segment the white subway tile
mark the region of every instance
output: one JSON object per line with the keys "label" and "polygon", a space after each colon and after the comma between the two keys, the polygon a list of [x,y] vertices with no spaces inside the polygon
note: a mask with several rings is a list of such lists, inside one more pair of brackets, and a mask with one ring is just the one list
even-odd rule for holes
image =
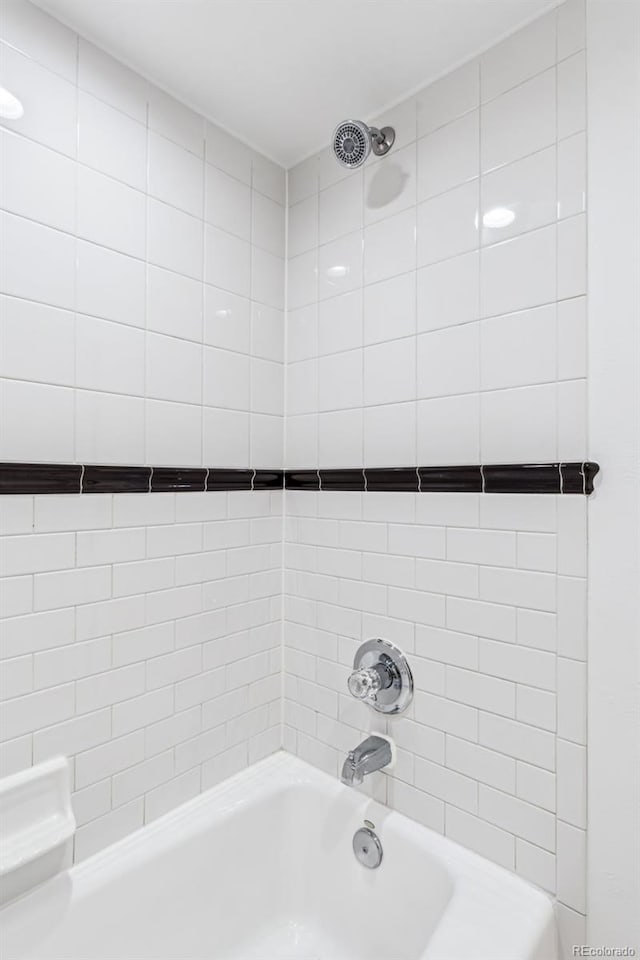
{"label": "white subway tile", "polygon": [[515,793],[516,779],[516,764],[513,759],[465,740],[459,739],[451,735],[447,735],[446,742],[446,765],[474,779],[508,793]]}
{"label": "white subway tile", "polygon": [[[35,654],[33,667],[34,677],[34,685],[36,689],[48,687],[108,671],[111,665],[111,640],[107,636]],[[103,705],[99,703],[95,703],[96,708]]]}
{"label": "white subway tile", "polygon": [[505,718],[488,713],[480,713],[479,724],[479,742],[485,746],[518,759],[535,764],[552,772],[555,767],[555,738],[551,733]]}
{"label": "white subway tile", "polygon": [[173,776],[174,770],[173,753],[169,751],[158,755],[114,776],[112,782],[112,802],[114,807],[118,807],[141,795],[167,781]]}
{"label": "white subway tile", "polygon": [[485,710],[490,710],[494,713],[509,717],[515,717],[516,692],[514,684],[495,677],[485,675],[488,671],[484,670],[481,663],[482,673],[458,668],[453,666],[448,666],[446,670],[446,694],[448,698]]}
{"label": "white subway tile", "polygon": [[490,640],[479,639],[479,669],[484,673],[548,690],[554,690],[556,677],[554,654],[511,643],[502,643]]}
{"label": "white subway tile", "polygon": [[533,805],[481,784],[479,788],[479,810],[484,819],[551,852],[555,850],[556,841],[555,830],[555,819],[552,814]]}
{"label": "white subway tile", "polygon": [[557,814],[560,819],[577,827],[585,829],[587,825],[587,784],[586,775],[587,754],[586,747],[561,739],[557,739]]}
{"label": "white subway tile", "polygon": [[60,722],[74,715],[74,688],[72,683],[42,691],[21,695],[14,699],[4,701],[0,706],[0,740],[9,740]]}
{"label": "white subway tile", "polygon": [[556,728],[556,695],[546,690],[539,689],[534,686],[526,686],[519,684],[517,688],[517,699],[516,716],[519,721],[554,732]]}
{"label": "white subway tile", "polygon": [[585,831],[564,823],[559,819],[557,826],[557,894],[559,899],[568,906],[583,913],[586,913],[586,893],[587,871],[586,835]]}
{"label": "white subway tile", "polygon": [[557,665],[558,675],[558,737],[581,744],[586,744],[587,726],[587,675],[586,664],[582,662],[559,657]]}
{"label": "white subway tile", "polygon": [[111,588],[111,572],[109,567],[103,566],[78,570],[72,570],[60,572],[37,574],[34,578],[34,610],[45,610],[90,603],[110,597]]}
{"label": "white subway tile", "polygon": [[441,799],[447,803],[465,810],[471,813],[477,813],[478,805],[478,786],[475,780],[471,779],[445,767],[420,758],[416,758],[415,765],[415,786]]}
{"label": "white subway tile", "polygon": [[37,763],[54,756],[65,754],[69,756],[89,750],[107,742],[111,739],[111,715],[110,708],[100,710],[36,730],[33,739],[33,762]]}
{"label": "white subway tile", "polygon": [[144,759],[144,735],[142,730],[124,737],[112,739],[108,742],[81,753],[75,758],[75,766],[76,788],[81,788],[127,768]]}
{"label": "white subway tile", "polygon": [[143,799],[137,799],[89,822],[77,830],[74,842],[75,860],[79,862],[107,847],[141,827],[143,823],[144,804]]}
{"label": "white subway tile", "polygon": [[551,893],[555,892],[556,886],[556,857],[537,846],[517,837],[516,844],[516,872],[521,876]]}
{"label": "white subway tile", "polygon": [[483,820],[462,811],[454,807],[447,807],[446,834],[449,838],[469,848],[508,869],[514,869],[515,863],[515,839],[513,835],[490,824]]}
{"label": "white subway tile", "polygon": [[105,672],[79,680],[76,685],[76,709],[78,713],[83,713],[124,700],[142,693],[145,687],[145,673],[143,664],[134,664]]}
{"label": "white subway tile", "polygon": [[453,598],[447,598],[447,627],[464,633],[477,634],[495,639],[513,642],[516,636],[516,610],[512,607],[472,600]]}
{"label": "white subway tile", "polygon": [[466,705],[426,693],[417,692],[415,698],[414,714],[417,721],[466,739],[477,741],[478,735],[478,711]]}

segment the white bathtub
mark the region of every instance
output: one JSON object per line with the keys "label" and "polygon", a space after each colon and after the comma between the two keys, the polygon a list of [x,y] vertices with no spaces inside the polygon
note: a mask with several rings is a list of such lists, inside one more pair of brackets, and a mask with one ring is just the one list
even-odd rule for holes
{"label": "white bathtub", "polygon": [[[0,912],[1,960],[196,960],[482,960],[557,960],[556,936],[552,905],[545,895],[514,876],[286,754],[277,754],[199,797],[46,884]],[[373,821],[385,854],[378,870],[369,870],[355,860],[351,838],[365,818]]]}

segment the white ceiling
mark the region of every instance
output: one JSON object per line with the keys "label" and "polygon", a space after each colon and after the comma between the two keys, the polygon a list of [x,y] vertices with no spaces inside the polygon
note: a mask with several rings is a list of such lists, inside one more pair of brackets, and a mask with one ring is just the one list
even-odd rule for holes
{"label": "white ceiling", "polygon": [[163,88],[287,167],[327,143],[336,124],[345,117],[369,118],[554,5],[558,0],[36,0],[41,6]]}

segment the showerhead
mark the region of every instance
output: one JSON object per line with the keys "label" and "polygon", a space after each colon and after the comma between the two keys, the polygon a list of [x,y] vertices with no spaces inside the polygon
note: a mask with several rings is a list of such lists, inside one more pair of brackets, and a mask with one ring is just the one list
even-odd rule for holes
{"label": "showerhead", "polygon": [[346,120],[339,124],[334,133],[332,142],[335,155],[339,163],[348,168],[355,168],[362,165],[372,150],[376,156],[383,156],[389,151],[395,140],[395,130],[390,127],[384,127],[380,130],[374,127],[369,127],[359,120]]}

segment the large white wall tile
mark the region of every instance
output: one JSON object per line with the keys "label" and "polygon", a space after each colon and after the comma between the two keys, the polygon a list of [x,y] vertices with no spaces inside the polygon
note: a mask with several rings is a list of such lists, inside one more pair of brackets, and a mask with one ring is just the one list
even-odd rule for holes
{"label": "large white wall tile", "polygon": [[474,60],[447,75],[429,86],[417,95],[417,135],[420,137],[456,118],[463,115],[479,105],[480,97],[479,61]]}
{"label": "large white wall tile", "polygon": [[2,176],[0,180],[0,206],[5,210],[72,234],[75,229],[75,164],[71,159],[29,140],[6,131],[1,131],[0,142],[0,155],[2,162]]}
{"label": "large white wall tile", "polygon": [[421,266],[443,260],[476,248],[478,244],[478,181],[476,180],[426,201],[418,206],[417,215],[417,263]]}
{"label": "large white wall tile", "polygon": [[0,275],[4,293],[69,309],[74,308],[75,241],[73,237],[10,214],[0,214]]}
{"label": "large white wall tile", "polygon": [[481,79],[482,101],[489,100],[554,65],[556,58],[556,13],[552,12],[537,19],[532,23],[491,48],[481,59]]}
{"label": "large white wall tile", "polygon": [[525,235],[485,248],[481,252],[481,315],[485,317],[512,312],[556,300],[556,269],[555,226],[549,226]]}
{"label": "large white wall tile", "polygon": [[24,115],[17,120],[0,119],[0,125],[8,128],[70,157],[76,157],[77,135],[77,92],[74,84],[64,79],[8,46],[2,44],[3,73],[10,88],[19,99],[24,109]]}
{"label": "large white wall tile", "polygon": [[148,139],[148,190],[149,194],[190,214],[195,217],[201,218],[203,214],[203,178],[204,166],[202,160],[166,138],[150,131]]}
{"label": "large white wall tile", "polygon": [[76,308],[78,312],[139,327],[145,326],[145,264],[140,260],[88,242],[78,240],[76,258]]}
{"label": "large white wall tile", "polygon": [[486,172],[504,164],[509,163],[543,148],[554,142],[556,135],[556,114],[555,69],[550,69],[491,101],[483,106],[481,160],[482,171]]}
{"label": "large white wall tile", "polygon": [[20,381],[7,380],[0,383],[1,398],[0,431],[3,458],[16,461],[68,461],[74,459],[73,450],[74,435],[73,420],[73,390],[67,388]]}
{"label": "large white wall tile", "polygon": [[145,255],[146,226],[145,222],[146,204],[144,194],[93,170],[80,166],[78,170],[78,236],[125,254],[141,258]]}
{"label": "large white wall tile", "polygon": [[198,279],[202,279],[203,247],[203,233],[201,221],[169,205],[150,198],[148,202],[148,231],[147,258],[150,263]]}
{"label": "large white wall tile", "polygon": [[476,110],[455,121],[442,127],[418,141],[418,201],[423,200],[441,193],[478,176],[480,140],[479,112]]}
{"label": "large white wall tile", "polygon": [[140,190],[146,190],[147,134],[144,124],[83,91],[79,91],[78,106],[78,158],[80,162]]}

